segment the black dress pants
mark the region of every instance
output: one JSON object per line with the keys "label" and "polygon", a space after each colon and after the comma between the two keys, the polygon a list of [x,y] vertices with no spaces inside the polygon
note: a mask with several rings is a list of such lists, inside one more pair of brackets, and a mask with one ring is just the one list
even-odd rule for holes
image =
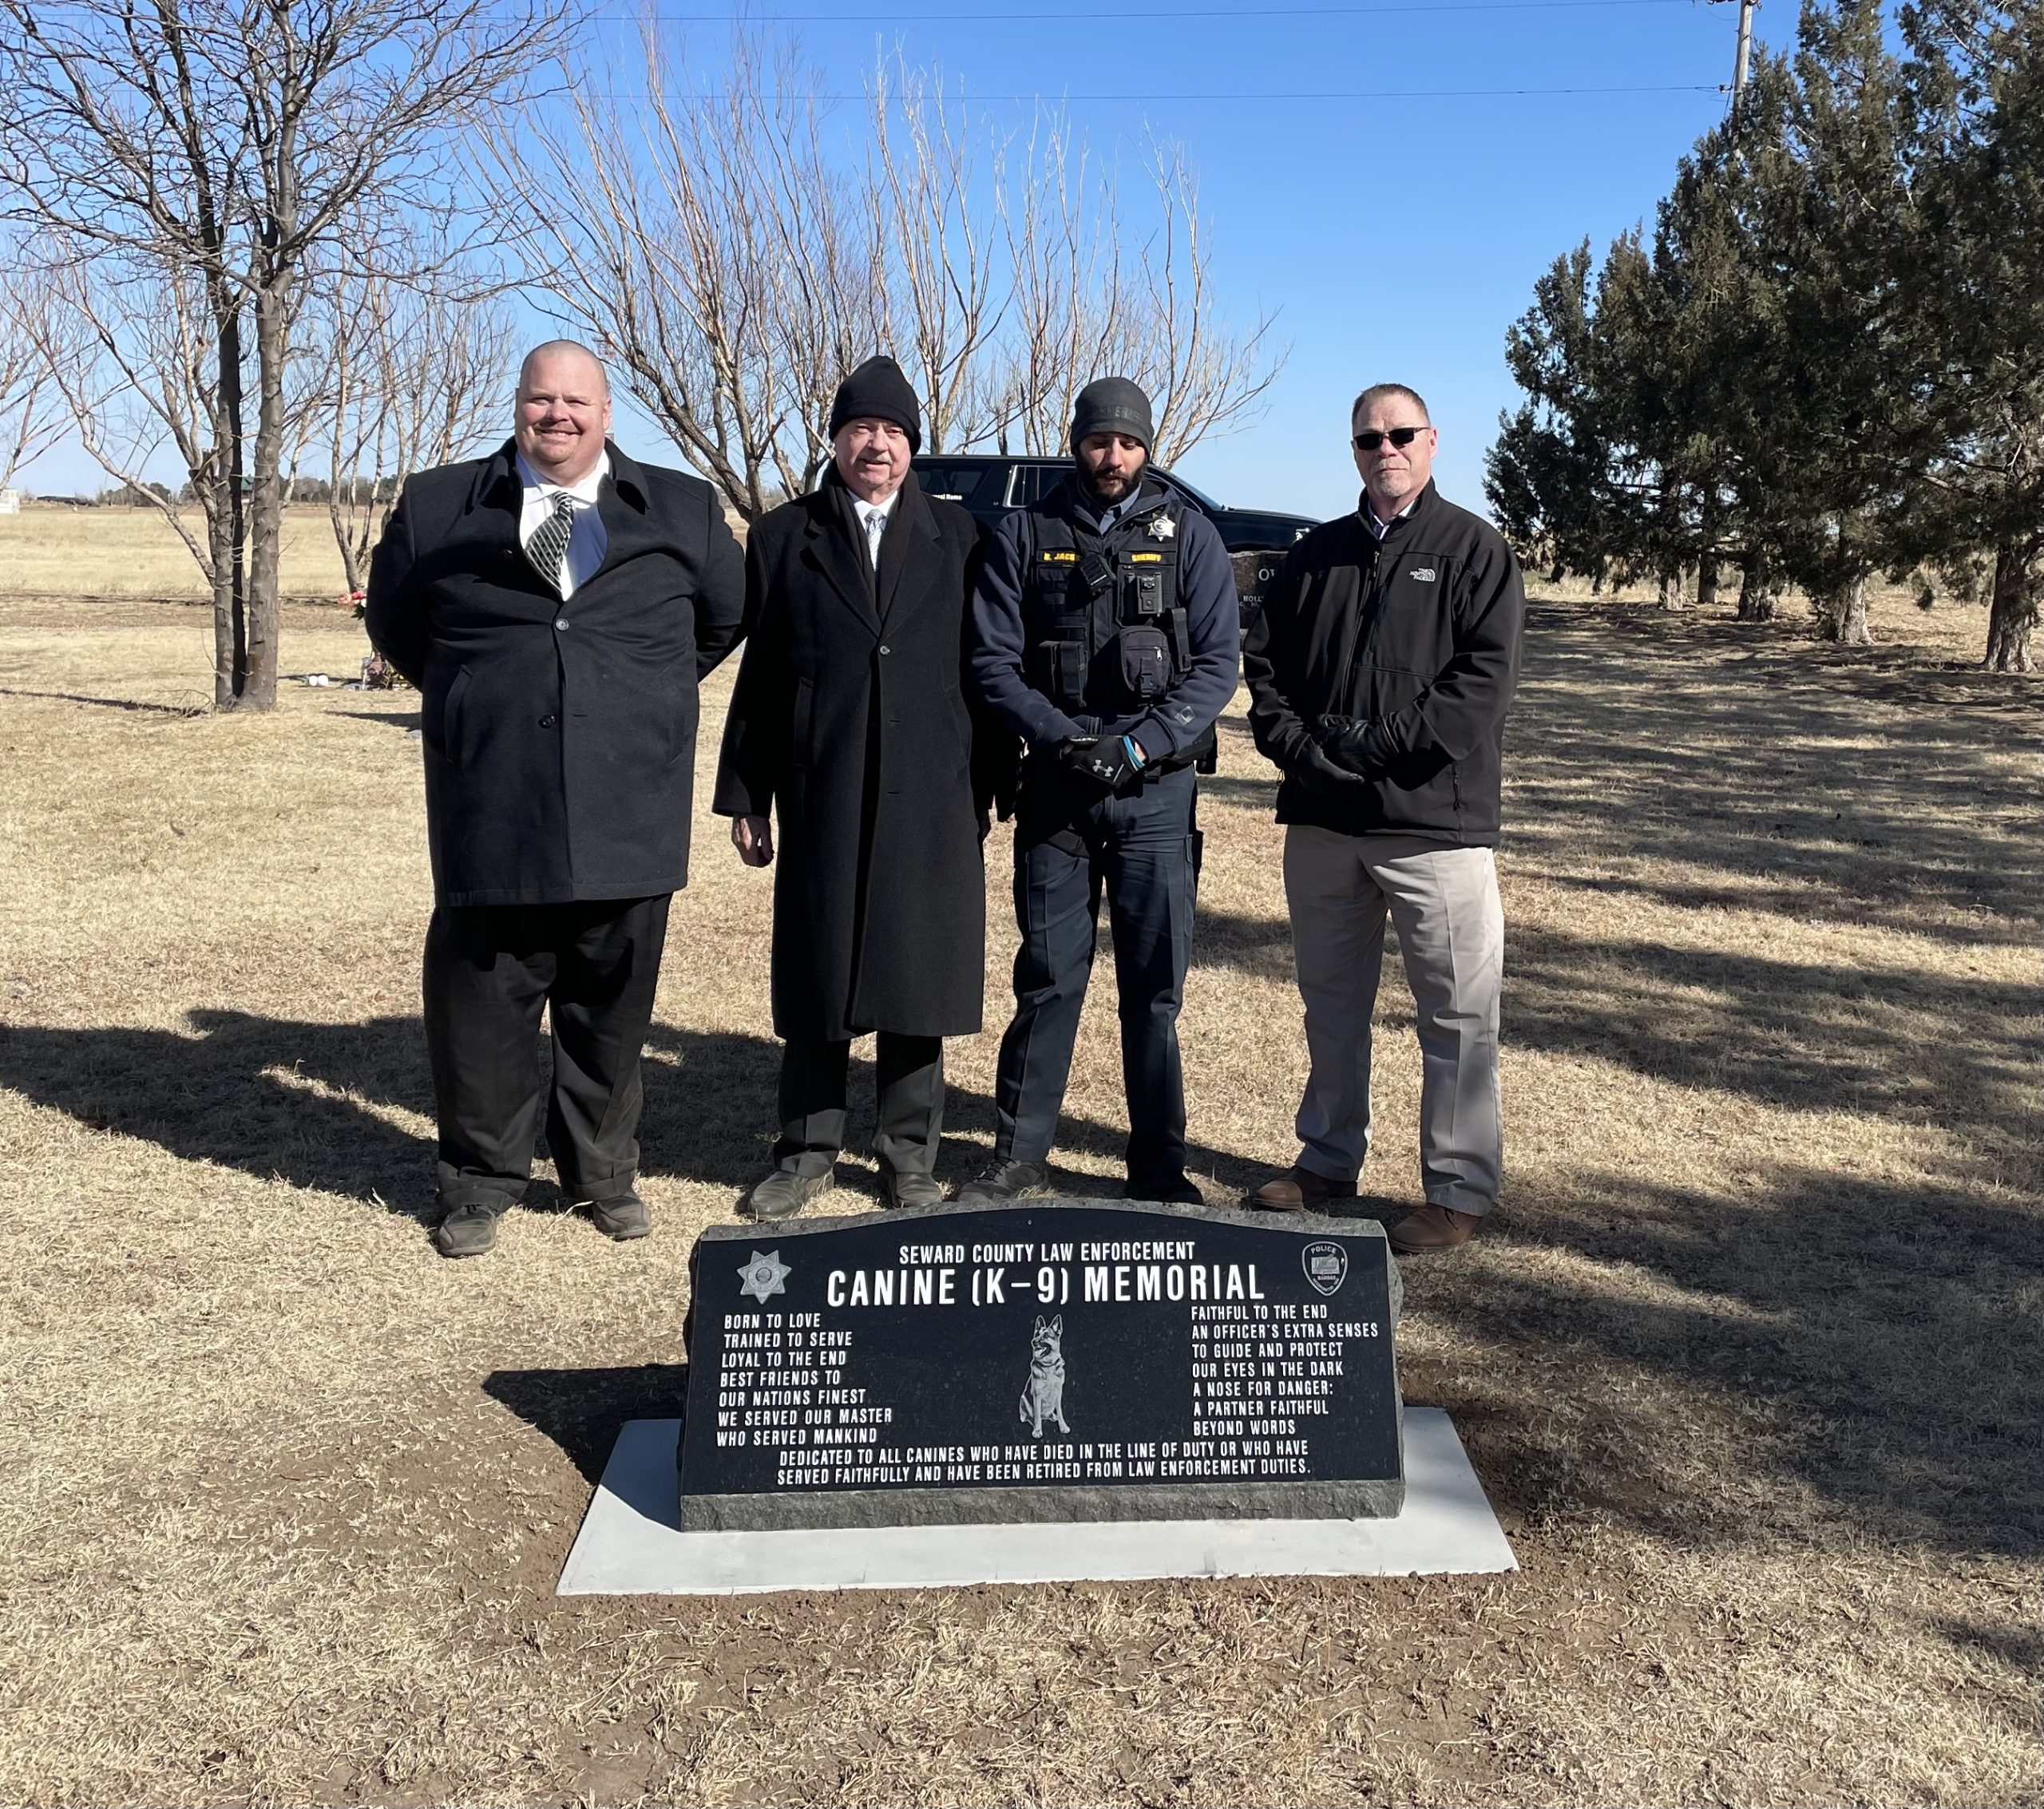
{"label": "black dress pants", "polygon": [[551,1092],[546,1101],[547,1137],[564,1193],[572,1201],[616,1199],[632,1190],[638,1170],[642,1043],[651,1019],[671,898],[660,897],[536,905],[435,908],[426,936],[423,1008],[439,1118],[438,1183],[442,1205],[485,1205],[500,1210],[517,1200],[529,1181],[545,1087],[538,1048],[542,1009],[550,1018],[553,1056]]}
{"label": "black dress pants", "polygon": [[[888,1170],[900,1175],[933,1174],[941,1139],[945,1095],[941,1039],[880,1032],[875,1039],[878,1119],[874,1149]],[[794,1038],[785,1044],[778,1087],[778,1106],[782,1130],[774,1151],[777,1163],[813,1177],[826,1173],[842,1146],[846,1120],[850,1042]]]}

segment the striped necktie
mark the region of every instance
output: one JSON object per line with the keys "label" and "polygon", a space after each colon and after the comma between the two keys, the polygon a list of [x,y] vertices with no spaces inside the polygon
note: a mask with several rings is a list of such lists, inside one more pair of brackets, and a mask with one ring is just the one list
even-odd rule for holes
{"label": "striped necktie", "polygon": [[576,509],[574,498],[564,492],[557,493],[552,514],[535,530],[525,548],[529,560],[538,574],[552,584],[557,593],[562,593],[562,577],[564,559],[572,536]]}

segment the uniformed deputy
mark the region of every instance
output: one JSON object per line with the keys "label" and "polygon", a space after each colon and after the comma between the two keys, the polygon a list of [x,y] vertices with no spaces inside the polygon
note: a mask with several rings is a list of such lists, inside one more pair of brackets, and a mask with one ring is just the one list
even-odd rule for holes
{"label": "uniformed deputy", "polygon": [[1041,1187],[1053,1142],[1095,945],[1099,905],[1104,890],[1115,953],[1124,1082],[1131,1126],[1126,1158],[1129,1197],[1197,1203],[1202,1197],[1184,1174],[1185,1114],[1176,1024],[1190,951],[1198,852],[1194,765],[1213,748],[1214,723],[1238,680],[1238,607],[1231,568],[1218,532],[1144,469],[1155,436],[1150,401],[1134,382],[1109,377],[1080,392],[1071,428],[1075,473],[1043,501],[1002,521],[975,592],[971,675],[985,706],[1026,743],[1016,833],[1015,897],[1021,945],[1014,965],[1016,1012],[1002,1041],[996,1084],[996,1137],[991,1165],[958,1194],[961,1201],[1003,1201]]}

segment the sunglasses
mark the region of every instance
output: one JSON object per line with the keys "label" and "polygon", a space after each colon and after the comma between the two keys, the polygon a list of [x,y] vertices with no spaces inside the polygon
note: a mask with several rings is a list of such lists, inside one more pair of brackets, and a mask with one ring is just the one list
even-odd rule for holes
{"label": "sunglasses", "polygon": [[1403,449],[1411,445],[1420,434],[1428,430],[1426,427],[1401,426],[1387,431],[1368,430],[1354,434],[1353,444],[1359,449],[1369,453],[1379,449],[1388,439],[1395,448]]}

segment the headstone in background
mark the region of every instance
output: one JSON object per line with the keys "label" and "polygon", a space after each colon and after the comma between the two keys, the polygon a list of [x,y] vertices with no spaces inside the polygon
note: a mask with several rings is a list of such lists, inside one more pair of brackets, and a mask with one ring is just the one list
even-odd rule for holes
{"label": "headstone in background", "polygon": [[687,1399],[679,1461],[680,1526],[687,1530],[1016,1522],[1393,1517],[1404,1500],[1394,1345],[1400,1285],[1381,1227],[1374,1222],[1136,1203],[1042,1199],[994,1208],[947,1206],[772,1225],[711,1227],[692,1253]]}

